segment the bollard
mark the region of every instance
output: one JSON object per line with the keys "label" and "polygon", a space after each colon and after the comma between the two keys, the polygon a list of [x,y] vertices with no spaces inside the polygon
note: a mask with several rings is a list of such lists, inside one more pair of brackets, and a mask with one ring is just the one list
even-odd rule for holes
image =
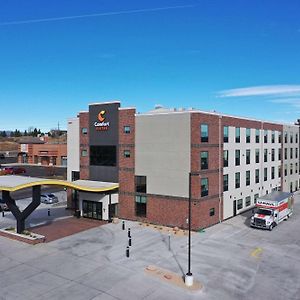
{"label": "bollard", "polygon": [[122,221],[122,230],[125,230],[125,221]]}
{"label": "bollard", "polygon": [[48,207],[48,216],[50,216],[50,209]]}
{"label": "bollard", "polygon": [[131,232],[129,227],[128,230],[128,238],[131,238]]}
{"label": "bollard", "polygon": [[126,253],[126,257],[130,258],[129,257],[129,246],[127,246]]}
{"label": "bollard", "polygon": [[171,237],[169,233],[168,235],[168,241],[169,251],[171,251]]}
{"label": "bollard", "polygon": [[2,213],[2,217],[5,217],[5,214],[3,209]]}
{"label": "bollard", "polygon": [[130,247],[131,245],[132,247],[132,240],[130,236],[128,243]]}

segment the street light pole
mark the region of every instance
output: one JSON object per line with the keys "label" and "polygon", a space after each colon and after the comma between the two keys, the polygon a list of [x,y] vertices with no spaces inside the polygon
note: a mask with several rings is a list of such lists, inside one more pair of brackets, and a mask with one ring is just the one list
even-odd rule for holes
{"label": "street light pole", "polygon": [[191,181],[192,175],[190,171],[189,176],[189,200],[188,219],[188,231],[189,229],[188,238],[188,271],[185,277],[185,282],[186,286],[192,286],[193,284],[193,276],[191,272],[191,196],[192,198],[191,191],[191,187],[192,183]]}

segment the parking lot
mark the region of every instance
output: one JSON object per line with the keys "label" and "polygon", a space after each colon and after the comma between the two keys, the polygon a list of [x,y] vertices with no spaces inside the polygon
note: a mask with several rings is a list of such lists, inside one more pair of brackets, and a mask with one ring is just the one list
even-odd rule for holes
{"label": "parking lot", "polygon": [[294,215],[287,221],[282,223],[271,232],[250,228],[247,216],[239,216],[207,229],[203,232],[192,234],[193,247],[192,252],[192,271],[195,279],[204,285],[203,291],[191,292],[149,275],[144,271],[147,266],[152,265],[169,270],[183,276],[187,271],[187,237],[171,235],[171,247],[169,251],[168,235],[158,230],[143,226],[136,222],[126,222],[126,227],[131,227],[132,243],[129,259],[124,255],[128,241],[127,232],[122,230],[121,223],[104,225],[52,242],[33,246],[0,237],[0,299],[121,299],[173,299],[252,299],[300,299],[300,197],[296,195]]}

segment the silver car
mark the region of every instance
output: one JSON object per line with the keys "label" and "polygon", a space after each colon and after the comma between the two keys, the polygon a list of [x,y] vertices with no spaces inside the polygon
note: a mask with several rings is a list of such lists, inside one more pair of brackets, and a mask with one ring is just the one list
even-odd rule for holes
{"label": "silver car", "polygon": [[46,193],[48,194],[41,194],[41,203],[48,204],[58,203],[59,202],[57,196],[55,196],[55,195],[51,193]]}

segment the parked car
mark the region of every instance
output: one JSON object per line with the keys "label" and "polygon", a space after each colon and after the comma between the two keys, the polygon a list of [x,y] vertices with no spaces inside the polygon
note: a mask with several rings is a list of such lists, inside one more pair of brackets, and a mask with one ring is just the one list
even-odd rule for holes
{"label": "parked car", "polygon": [[4,175],[13,175],[13,168],[11,167],[5,167],[2,169],[4,173]]}
{"label": "parked car", "polygon": [[0,199],[0,211],[9,211],[9,209],[7,205],[1,197]]}
{"label": "parked car", "polygon": [[22,167],[13,167],[13,174],[22,174],[26,173],[26,169]]}
{"label": "parked car", "polygon": [[51,193],[46,193],[48,194],[41,194],[41,203],[48,204],[58,203],[59,202],[57,196],[55,196],[55,195]]}
{"label": "parked car", "polygon": [[3,173],[4,171],[4,175],[13,175],[22,174],[26,173],[26,172],[25,168],[21,167],[4,167],[2,170]]}
{"label": "parked car", "polygon": [[5,159],[5,155],[4,154],[0,154],[0,159]]}

